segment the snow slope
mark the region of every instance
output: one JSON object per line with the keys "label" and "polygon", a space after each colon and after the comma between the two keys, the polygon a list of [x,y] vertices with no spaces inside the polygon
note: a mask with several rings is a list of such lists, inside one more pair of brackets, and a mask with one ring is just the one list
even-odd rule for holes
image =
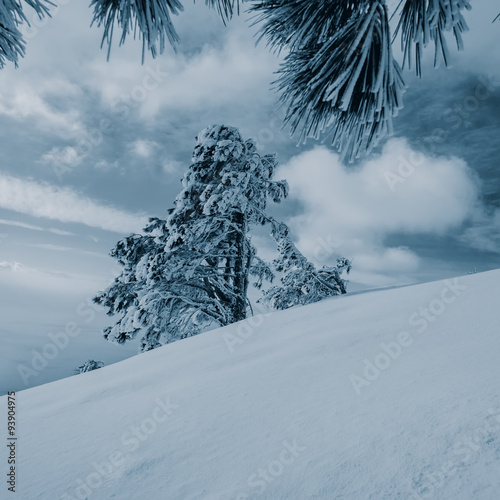
{"label": "snow slope", "polygon": [[[449,280],[337,298],[253,319],[171,344],[96,371],[44,385],[18,393],[18,497],[24,500],[81,498],[104,499],[227,500],[260,499],[418,499],[491,500],[500,498],[500,270]],[[13,498],[2,484],[1,498]]]}

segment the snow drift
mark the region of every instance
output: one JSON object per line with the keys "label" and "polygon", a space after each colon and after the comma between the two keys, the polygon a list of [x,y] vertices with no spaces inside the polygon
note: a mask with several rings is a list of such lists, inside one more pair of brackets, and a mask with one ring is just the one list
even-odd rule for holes
{"label": "snow drift", "polygon": [[101,369],[17,393],[18,435],[17,494],[24,499],[166,499],[170,500],[317,499],[497,499],[500,491],[500,286],[500,270],[449,280],[330,299],[313,305],[260,316],[166,346]]}

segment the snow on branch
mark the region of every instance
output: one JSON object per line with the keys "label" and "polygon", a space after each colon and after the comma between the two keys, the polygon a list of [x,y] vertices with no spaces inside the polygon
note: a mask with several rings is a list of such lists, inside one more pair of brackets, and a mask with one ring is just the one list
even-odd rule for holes
{"label": "snow on branch", "polygon": [[224,22],[225,23],[232,18],[236,10],[237,15],[239,12],[240,0],[205,0],[206,5],[218,12]]}
{"label": "snow on branch", "polygon": [[421,74],[422,51],[431,41],[435,46],[435,66],[440,61],[440,53],[447,65],[449,60],[449,52],[446,40],[446,32],[453,32],[459,51],[463,48],[462,34],[468,30],[462,11],[471,8],[469,0],[401,0],[393,15],[401,15],[394,36],[391,35],[386,0],[262,0],[253,3],[250,10],[255,13],[254,24],[261,24],[259,40],[264,39],[275,50],[287,49],[287,55],[278,74],[277,86],[287,110],[285,122],[290,125],[292,134],[298,132],[300,142],[309,138],[326,140],[330,138],[333,145],[337,147],[342,157],[351,161],[370,151],[380,139],[392,133],[392,120],[402,106],[402,97],[405,87],[400,66],[393,56],[392,43],[400,33],[403,53],[403,65],[412,66],[413,50],[417,74]]}
{"label": "snow on branch", "polygon": [[[29,22],[23,11],[24,5],[18,0],[2,0],[0,3],[0,69],[4,67],[6,62],[13,62],[17,68],[19,58],[25,56],[25,43],[22,34],[18,28],[20,24],[25,23],[29,25]],[[46,16],[50,16],[49,7],[55,5],[48,0],[24,0],[25,4],[33,9],[40,19]]]}
{"label": "snow on branch", "polygon": [[[237,128],[214,124],[198,133],[191,164],[183,177],[182,188],[166,220],[152,217],[142,233],[128,236],[117,243],[111,254],[123,267],[122,272],[107,289],[97,294],[93,301],[105,307],[109,316],[118,316],[116,323],[103,330],[104,339],[121,344],[140,335],[142,352],[162,345],[197,334],[212,325],[224,326],[246,319],[249,308],[248,289],[251,277],[272,306],[280,309],[303,303],[309,303],[334,295],[345,293],[345,281],[340,278],[341,267],[317,269],[300,253],[289,237],[288,226],[275,220],[267,211],[269,202],[279,202],[288,195],[288,186],[285,180],[274,180],[277,164],[275,155],[258,155],[253,139],[243,140]],[[267,224],[278,247],[280,258],[270,264],[258,257],[250,235],[251,229]],[[280,285],[268,291],[263,290],[264,282],[272,283],[276,272],[284,274]],[[344,267],[351,267],[346,260]]]}
{"label": "snow on branch", "polygon": [[382,1],[372,2],[368,11],[363,4],[351,15],[343,26],[330,25],[309,36],[304,43],[292,50],[287,56],[279,72],[280,76],[278,82],[282,95],[281,99],[288,107],[285,121],[291,124],[292,134],[301,129],[300,137],[303,142],[309,137],[316,139],[330,136],[333,145],[338,148],[342,156],[352,160],[375,145],[381,137],[392,131],[392,119],[402,106],[402,95],[404,88],[400,67],[393,57],[387,10]]}
{"label": "snow on branch", "polygon": [[184,8],[179,0],[92,0],[91,4],[94,8],[94,14],[93,23],[104,27],[103,37],[101,47],[106,41],[108,45],[108,58],[109,58],[115,23],[121,30],[120,46],[124,43],[127,35],[133,31],[135,35],[138,30],[143,40],[143,62],[146,48],[151,51],[153,57],[164,51],[166,38],[173,47],[179,39],[172,22],[171,15],[178,15]]}
{"label": "snow on branch", "polygon": [[[121,29],[120,46],[124,43],[128,34],[133,32],[135,38],[137,31],[143,42],[142,60],[144,60],[146,49],[150,51],[153,57],[164,51],[166,39],[174,49],[179,40],[179,38],[172,22],[172,15],[177,15],[185,9],[180,0],[92,0],[91,4],[94,8],[94,14],[93,23],[104,27],[103,37],[101,47],[107,42],[109,59],[115,24]],[[217,11],[225,23],[232,17],[235,11],[239,13],[239,0],[205,0],[206,5]]]}
{"label": "snow on branch", "polygon": [[417,75],[421,77],[421,64],[423,49],[432,41],[435,46],[434,66],[438,66],[439,53],[441,53],[445,64],[448,65],[449,57],[449,51],[444,33],[452,31],[456,41],[458,50],[463,50],[464,45],[461,34],[469,30],[462,13],[463,9],[471,10],[471,6],[469,0],[407,0],[399,4],[397,12],[401,8],[400,19],[394,34],[394,39],[401,31],[401,49],[404,53],[403,68],[406,63],[411,70],[412,64],[412,53],[413,47],[415,52],[415,67]]}

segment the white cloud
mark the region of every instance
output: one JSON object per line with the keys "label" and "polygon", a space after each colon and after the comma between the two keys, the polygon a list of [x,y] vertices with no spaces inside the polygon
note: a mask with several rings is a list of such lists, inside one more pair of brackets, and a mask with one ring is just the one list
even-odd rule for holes
{"label": "white cloud", "polygon": [[32,120],[37,126],[45,132],[50,132],[60,137],[71,138],[82,133],[83,127],[79,120],[79,113],[73,106],[73,87],[69,94],[65,94],[66,84],[58,80],[54,80],[49,87],[51,93],[58,94],[59,102],[66,102],[70,109],[64,110],[56,109],[48,103],[43,88],[36,88],[26,83],[11,86],[9,82],[16,83],[11,74],[11,78],[6,77],[2,79],[2,91],[0,95],[0,115],[5,115],[18,121]]}
{"label": "white cloud", "polygon": [[171,158],[167,158],[163,160],[163,165],[162,167],[164,172],[170,175],[176,173],[174,174],[178,174],[182,175],[181,173],[186,169],[186,165],[183,163],[179,161],[177,161]]}
{"label": "white cloud", "polygon": [[148,140],[138,139],[129,145],[131,152],[140,157],[145,158],[149,158],[154,152],[158,148],[158,144],[156,142]]}
{"label": "white cloud", "polygon": [[26,272],[27,268],[22,264],[16,261],[0,261],[0,269],[8,270],[12,272]]}
{"label": "white cloud", "polygon": [[470,246],[479,250],[500,253],[500,209],[496,209],[489,213],[485,211],[478,211],[472,221],[472,225],[466,229],[464,233],[459,239]]}
{"label": "white cloud", "polygon": [[[337,155],[322,146],[294,157],[279,170],[278,177],[285,177],[291,186],[291,198],[299,200],[304,208],[303,213],[293,218],[290,224],[299,237],[299,247],[313,259],[335,253],[354,258],[353,280],[372,285],[387,285],[410,278],[419,266],[419,257],[410,248],[385,248],[384,239],[394,233],[443,235],[456,228],[475,213],[478,205],[478,186],[468,166],[460,159],[435,158],[416,155],[405,141],[392,139],[387,143],[381,155],[365,162],[359,168],[342,166]],[[406,176],[392,188],[387,180],[387,172],[403,172]],[[330,253],[323,242],[329,240]],[[411,173],[411,162],[415,165]]]}
{"label": "white cloud", "polygon": [[16,178],[0,174],[0,207],[10,210],[37,217],[44,217],[65,222],[81,223],[89,226],[120,233],[138,232],[144,225],[146,221],[145,217],[127,212],[101,204],[83,196],[68,188],[61,188],[45,183],[38,183],[34,181]]}
{"label": "white cloud", "polygon": [[17,221],[10,220],[0,219],[0,224],[14,227],[18,227],[31,230],[40,231],[44,231],[59,235],[68,236],[72,236],[75,234],[68,231],[52,228],[44,228],[40,226],[35,225]]}
{"label": "white cloud", "polygon": [[[108,172],[117,169],[119,169],[120,166],[118,161],[116,160],[112,162],[105,159],[104,159],[97,161],[94,165],[95,168],[104,172]],[[122,171],[121,174],[123,173]]]}
{"label": "white cloud", "polygon": [[[454,68],[467,67],[475,73],[483,72],[487,74],[499,74],[498,57],[498,51],[492,51],[492,47],[497,47],[500,42],[500,32],[498,24],[492,22],[500,10],[497,2],[481,2],[481,4],[473,4],[472,10],[465,12],[464,16],[470,29],[464,36],[464,51],[454,56],[452,62]],[[450,32],[450,40],[452,40],[452,36]]]}
{"label": "white cloud", "polygon": [[48,243],[38,243],[36,244],[29,244],[26,246],[43,249],[44,250],[69,253],[73,255],[76,254],[80,254],[85,255],[102,258],[106,258],[108,257],[106,253],[101,253],[93,251],[84,250],[79,248],[65,246],[52,244]]}
{"label": "white cloud", "polygon": [[214,106],[218,109],[222,106],[230,104],[239,106],[258,101],[270,104],[274,102],[276,96],[269,90],[279,59],[267,49],[263,43],[255,48],[255,40],[247,26],[241,26],[237,29],[227,28],[224,46],[213,46],[206,43],[194,54],[178,54],[168,51],[160,58],[143,66],[139,66],[136,61],[125,57],[119,52],[114,53],[110,63],[97,59],[89,63],[89,67],[84,76],[87,84],[100,93],[104,102],[120,116],[125,116],[137,109],[143,118],[151,118],[168,109],[188,111]]}
{"label": "white cloud", "polygon": [[20,262],[13,260],[11,261],[0,261],[0,284],[2,289],[6,289],[12,291],[19,288],[30,291],[39,290],[50,294],[61,292],[80,295],[83,293],[93,295],[96,291],[105,286],[106,280],[103,276],[95,276],[88,274],[80,274],[63,272],[58,270],[30,266]]}
{"label": "white cloud", "polygon": [[[0,72],[0,110],[6,127],[22,125],[19,142],[35,152],[40,145],[38,134],[53,133],[66,139],[85,140],[85,122],[91,131],[98,127],[100,117],[112,120],[115,130],[111,135],[116,144],[123,145],[136,131],[135,114],[148,121],[142,137],[154,128],[159,143],[170,136],[176,141],[186,141],[188,152],[192,146],[192,137],[186,137],[184,129],[208,125],[212,119],[249,128],[256,139],[270,128],[268,112],[278,95],[268,90],[280,60],[261,43],[256,49],[245,15],[235,19],[225,29],[217,17],[202,2],[186,3],[186,13],[175,20],[181,39],[180,53],[176,54],[169,48],[154,61],[147,55],[144,67],[140,63],[141,42],[130,37],[123,48],[114,43],[110,62],[106,62],[106,51],[98,50],[102,29],[88,27],[92,17],[91,8],[79,2],[67,2],[47,25],[37,28],[36,38],[28,39],[27,54],[17,70],[11,65]],[[355,275],[374,284],[390,279],[394,273],[411,274],[419,264],[418,256],[407,248],[385,248],[384,237],[396,231],[444,233],[465,219],[476,191],[463,162],[428,158],[416,174],[397,184],[393,193],[379,172],[389,168],[398,169],[397,153],[386,150],[381,158],[348,173],[340,167],[337,157],[322,147],[293,159],[284,173],[292,186],[292,196],[302,201],[306,209],[304,215],[292,221],[304,250],[323,259],[332,241],[340,243],[334,250],[355,257]],[[73,192],[30,181],[0,177],[0,202],[22,213],[115,230],[139,230],[138,216],[104,206]],[[466,14],[472,31],[465,35],[466,51],[462,54],[451,53],[457,69],[498,73],[490,47],[498,46],[498,23],[492,24],[490,14],[496,7],[491,3]],[[45,160],[50,163],[80,164],[79,148],[58,148],[55,141],[45,146]],[[115,154],[121,146],[112,149],[113,158],[92,158],[97,171],[89,171],[87,175],[99,175],[98,170],[124,175],[129,173],[127,164],[119,165]],[[465,234],[485,248],[491,248],[495,241],[489,238],[484,226],[494,222],[494,218],[478,220],[478,226]],[[187,164],[176,162],[174,153],[171,158],[158,158],[165,174],[180,177]],[[271,130],[273,144],[277,143],[280,120],[274,120]],[[315,183],[311,186],[301,177],[309,168]],[[446,82],[460,73],[449,71]],[[119,110],[125,106],[129,113],[123,118]],[[433,48],[429,47],[425,52],[432,60]],[[143,158],[148,154],[148,147],[142,147]],[[262,140],[267,151],[270,140]],[[33,161],[32,175],[38,175]]]}
{"label": "white cloud", "polygon": [[83,155],[79,154],[76,148],[69,146],[64,148],[54,147],[48,152],[42,156],[42,162],[56,166],[64,166],[68,167],[73,168],[80,165],[83,160]]}

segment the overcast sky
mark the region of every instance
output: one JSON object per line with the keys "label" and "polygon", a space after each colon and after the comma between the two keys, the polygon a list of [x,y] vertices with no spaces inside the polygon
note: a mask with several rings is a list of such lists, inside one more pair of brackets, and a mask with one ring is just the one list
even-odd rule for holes
{"label": "overcast sky", "polygon": [[[335,151],[312,140],[300,148],[281,126],[282,113],[276,106],[277,96],[270,87],[280,60],[262,44],[255,47],[254,31],[244,14],[226,27],[202,2],[191,5],[175,21],[181,40],[176,54],[168,47],[164,54],[141,65],[141,42],[130,39],[121,48],[114,44],[109,63],[100,47],[101,30],[90,26],[92,15],[85,2],[65,0],[52,19],[27,31],[27,53],[16,70],[12,65],[0,70],[0,292],[4,338],[56,329],[73,316],[79,303],[107,285],[117,268],[107,254],[121,236],[139,231],[149,216],[164,216],[180,188],[180,179],[189,164],[196,134],[207,125],[221,123],[239,127],[244,137],[254,137],[263,153],[277,152],[281,167],[277,176],[289,180],[291,197],[274,211],[292,227],[299,247],[320,266],[340,255],[353,259],[352,290],[426,281],[500,267],[500,22],[491,23],[500,9],[494,0],[472,1],[473,10],[466,14],[470,30],[465,36],[465,52],[458,53],[451,38],[452,68],[432,69],[433,48],[428,50],[423,80],[406,71],[405,108],[395,122],[394,136],[384,141],[369,157],[349,166],[343,165]],[[96,334],[107,318],[99,316],[93,325]]]}

